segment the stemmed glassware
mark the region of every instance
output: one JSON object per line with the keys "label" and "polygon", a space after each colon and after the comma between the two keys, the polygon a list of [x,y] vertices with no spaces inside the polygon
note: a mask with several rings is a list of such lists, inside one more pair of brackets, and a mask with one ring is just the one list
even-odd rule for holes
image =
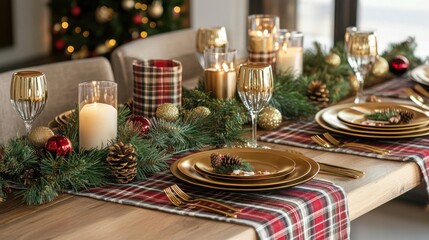
{"label": "stemmed glassware", "polygon": [[257,118],[258,114],[268,103],[272,96],[274,85],[273,78],[272,69],[270,64],[262,63],[248,63],[240,66],[239,71],[237,82],[237,90],[240,97],[244,105],[247,109],[249,111],[252,123],[252,138],[249,146],[253,148],[269,148],[265,146],[261,146],[257,144],[257,139],[256,135],[257,131]]}
{"label": "stemmed glassware", "polygon": [[200,28],[197,30],[196,41],[196,46],[197,50],[196,55],[198,61],[203,68],[205,68],[204,65],[204,50],[214,48],[218,48],[227,49],[228,47],[228,42],[227,35],[225,27],[209,27],[207,28]]}
{"label": "stemmed glassware", "polygon": [[47,84],[46,79],[44,73],[37,71],[21,71],[13,74],[11,82],[10,93],[10,97],[12,105],[19,115],[23,120],[25,124],[27,136],[30,133],[34,119],[41,113],[44,108],[46,104],[48,95],[47,88]]}
{"label": "stemmed glassware", "polygon": [[377,55],[377,39],[375,31],[371,30],[362,29],[357,27],[347,27],[345,35],[345,45],[347,56],[348,61],[350,65],[355,73],[359,85],[355,99],[354,103],[364,102],[365,100],[363,90],[364,83],[364,79],[366,75],[373,65],[376,59]]}

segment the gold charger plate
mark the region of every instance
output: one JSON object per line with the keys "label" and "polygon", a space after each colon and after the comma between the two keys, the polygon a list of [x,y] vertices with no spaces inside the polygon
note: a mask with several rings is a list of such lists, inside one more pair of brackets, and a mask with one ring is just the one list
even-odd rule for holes
{"label": "gold charger plate", "polygon": [[[295,159],[295,155],[287,152],[283,152],[267,149],[254,149],[240,148],[242,149],[233,148],[231,149],[220,149],[196,153],[182,158],[178,160],[177,169],[184,175],[190,178],[206,183],[232,187],[258,187],[269,186],[279,184],[285,184],[298,179],[306,174],[311,170],[311,166],[307,161],[303,161],[299,159]],[[225,154],[227,153],[238,156],[252,163],[260,161],[264,161],[268,162],[275,161],[284,161],[287,165],[291,159],[296,163],[294,172],[278,180],[261,180],[256,182],[254,181],[249,182],[247,181],[237,182],[225,181],[218,179],[206,178],[197,172],[194,167],[196,162],[200,159],[209,159],[211,154],[216,152],[221,154]]]}
{"label": "gold charger plate", "polygon": [[[263,175],[243,176],[222,174],[220,173],[216,173],[211,165],[211,161],[210,157],[202,157],[196,160],[194,165],[195,169],[205,173],[205,174],[223,179],[260,179],[268,179],[273,177],[282,176],[286,175],[290,173],[294,170],[296,163],[292,159],[281,157],[276,157],[272,158],[268,161],[264,159],[256,159],[253,152],[245,153],[247,152],[242,152],[240,157],[245,161],[249,162],[253,168],[254,173],[260,171],[262,172],[267,171],[271,174]],[[222,153],[214,151],[216,153],[222,154]],[[222,152],[228,153],[226,150]]]}
{"label": "gold charger plate", "polygon": [[290,153],[277,151],[280,155],[286,153],[290,156],[297,161],[302,162],[307,162],[310,166],[311,170],[308,173],[297,179],[283,184],[274,184],[270,186],[256,187],[238,187],[217,185],[215,184],[198,181],[197,179],[189,177],[183,174],[179,171],[177,166],[180,160],[175,161],[171,166],[170,169],[173,175],[181,180],[191,184],[212,189],[234,191],[246,192],[251,191],[260,191],[273,190],[285,188],[290,187],[304,183],[314,178],[320,169],[318,163],[311,159],[304,156]]}
{"label": "gold charger plate", "polygon": [[[429,123],[429,117],[420,109],[411,105],[395,103],[360,103],[348,108],[343,109],[338,112],[338,118],[343,121],[357,126],[369,127],[382,129],[384,128],[393,129],[399,128],[419,126],[424,125]],[[410,111],[415,114],[415,118],[411,122],[404,124],[390,124],[378,126],[374,126],[365,124],[362,123],[366,120],[365,118],[365,114],[373,113],[377,110],[385,108],[392,108],[405,111]]]}
{"label": "gold charger plate", "polygon": [[274,174],[261,175],[260,177],[252,178],[248,178],[244,177],[240,178],[230,178],[220,174],[218,175],[211,174],[211,172],[207,170],[202,169],[198,167],[198,164],[195,164],[194,167],[195,171],[205,178],[218,180],[219,181],[231,182],[240,181],[248,183],[253,183],[260,182],[266,180],[276,181],[282,179],[289,174],[294,171],[295,167],[291,168],[291,171],[287,172],[283,175],[272,175]]}
{"label": "gold charger plate", "polygon": [[[383,134],[374,133],[374,131],[361,131],[347,126],[341,123],[336,116],[339,110],[351,107],[356,104],[352,103],[346,103],[332,106],[324,109],[318,112],[315,117],[315,120],[319,125],[327,130],[334,132],[351,136],[361,137],[368,138],[384,138],[388,139],[401,138],[407,138],[424,136],[429,135],[429,127],[425,127],[419,132],[401,131],[397,131],[392,133],[392,131],[387,132],[383,132]],[[328,118],[328,121],[324,120]],[[385,134],[389,132],[391,134]],[[329,113],[326,115],[324,114]]]}

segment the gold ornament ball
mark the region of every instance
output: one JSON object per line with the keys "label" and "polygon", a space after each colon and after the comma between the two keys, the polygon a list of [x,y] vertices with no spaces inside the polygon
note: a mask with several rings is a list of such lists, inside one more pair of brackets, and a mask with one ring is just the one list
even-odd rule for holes
{"label": "gold ornament ball", "polygon": [[329,54],[329,55],[325,57],[325,62],[329,65],[333,67],[338,67],[341,63],[341,59],[337,54],[333,53]]}
{"label": "gold ornament ball", "polygon": [[387,60],[382,57],[377,57],[377,58],[373,66],[371,71],[373,75],[377,76],[378,77],[382,77],[386,75],[388,73],[389,69],[389,65],[387,61]]}
{"label": "gold ornament ball", "polygon": [[131,10],[134,6],[135,4],[134,0],[122,0],[121,4],[123,9],[127,11]]}
{"label": "gold ornament ball", "polygon": [[351,94],[356,94],[358,90],[359,86],[359,84],[358,80],[354,74],[353,75],[349,75],[349,77],[348,78],[351,89],[349,90],[351,90]]}
{"label": "gold ornament ball", "polygon": [[160,0],[155,0],[150,6],[148,10],[149,16],[153,18],[157,18],[161,17],[164,11],[164,9]]}
{"label": "gold ornament ball", "polygon": [[202,117],[206,117],[211,114],[211,112],[209,108],[203,106],[199,106],[191,110],[191,114],[194,115]]}
{"label": "gold ornament ball", "polygon": [[266,107],[259,113],[258,118],[258,125],[265,130],[273,130],[277,128],[281,125],[282,121],[282,115],[279,110],[273,107]]}
{"label": "gold ornament ball", "polygon": [[50,137],[54,136],[54,132],[49,128],[48,127],[38,126],[40,127],[36,127],[31,130],[28,136],[29,141],[35,146],[38,147],[44,147],[46,143]]}
{"label": "gold ornament ball", "polygon": [[177,106],[171,103],[166,103],[159,105],[156,111],[156,117],[170,122],[176,121],[179,117],[179,110]]}

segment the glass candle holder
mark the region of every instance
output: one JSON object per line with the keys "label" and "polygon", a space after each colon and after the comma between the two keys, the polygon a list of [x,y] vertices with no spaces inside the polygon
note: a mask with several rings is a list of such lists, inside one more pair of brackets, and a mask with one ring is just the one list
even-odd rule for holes
{"label": "glass candle holder", "polygon": [[197,51],[196,53],[197,59],[202,67],[204,68],[204,52],[206,49],[219,48],[228,49],[228,41],[227,37],[226,28],[222,26],[223,27],[206,27],[197,29],[196,42],[196,47]]}
{"label": "glass candle holder", "polygon": [[234,98],[236,93],[236,82],[235,59],[237,51],[232,49],[221,49],[217,48],[215,49],[208,49],[204,51],[205,66],[204,75],[204,83],[205,91],[210,94],[217,99],[221,99]]}
{"label": "glass candle holder", "polygon": [[295,77],[301,75],[303,70],[303,33],[294,31],[291,32],[285,29],[280,29],[278,35],[278,50],[276,60],[276,73],[282,75],[288,73],[292,73]]}
{"label": "glass candle holder", "polygon": [[110,81],[90,81],[86,82],[80,83],[78,89],[79,113],[79,147],[84,150],[93,149],[101,149],[109,145],[111,141],[117,137],[117,83]]}
{"label": "glass candle holder", "polygon": [[276,43],[275,45],[276,40],[276,36],[279,28],[279,17],[271,15],[249,15],[248,18],[248,50],[252,52],[268,52],[275,51]]}

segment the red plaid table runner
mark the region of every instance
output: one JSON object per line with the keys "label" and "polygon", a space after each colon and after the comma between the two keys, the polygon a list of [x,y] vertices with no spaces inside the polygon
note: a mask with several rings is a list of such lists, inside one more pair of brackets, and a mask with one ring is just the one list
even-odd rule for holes
{"label": "red plaid table runner", "polygon": [[401,161],[413,161],[417,163],[422,173],[422,179],[426,184],[426,189],[429,195],[429,162],[429,137],[423,137],[407,139],[372,139],[356,138],[349,136],[346,138],[342,138],[342,136],[337,134],[333,134],[337,139],[349,142],[368,143],[375,146],[381,147],[392,151],[387,155],[383,155],[347,148],[325,148],[318,145],[311,140],[312,135],[323,133],[327,131],[314,122],[297,122],[281,128],[278,130],[267,133],[261,136],[260,139],[262,141],[294,146],[302,147],[334,152],[338,152],[358,155],[377,158],[381,159]]}
{"label": "red plaid table runner", "polygon": [[137,60],[133,62],[134,91],[133,100],[133,114],[147,117],[151,117],[155,116],[156,108],[163,103],[173,103],[179,107],[181,106],[182,90],[182,66],[180,62],[175,60],[149,60],[137,61]]}
{"label": "red plaid table runner", "polygon": [[[168,170],[156,174],[144,181],[118,185],[109,185],[104,187],[92,188],[86,191],[77,193],[69,192],[76,195],[85,196],[111,202],[136,206],[184,215],[200,217],[233,223],[252,226],[256,231],[260,239],[348,239],[350,232],[349,220],[346,196],[343,190],[338,186],[328,181],[314,179],[306,183],[291,188],[273,191],[238,193],[240,192],[212,190],[185,183],[177,179]],[[171,204],[162,189],[177,183],[185,192],[194,197],[202,197],[221,201],[242,210],[237,219],[230,218],[195,208],[178,208]],[[176,156],[172,161],[180,157]]]}

